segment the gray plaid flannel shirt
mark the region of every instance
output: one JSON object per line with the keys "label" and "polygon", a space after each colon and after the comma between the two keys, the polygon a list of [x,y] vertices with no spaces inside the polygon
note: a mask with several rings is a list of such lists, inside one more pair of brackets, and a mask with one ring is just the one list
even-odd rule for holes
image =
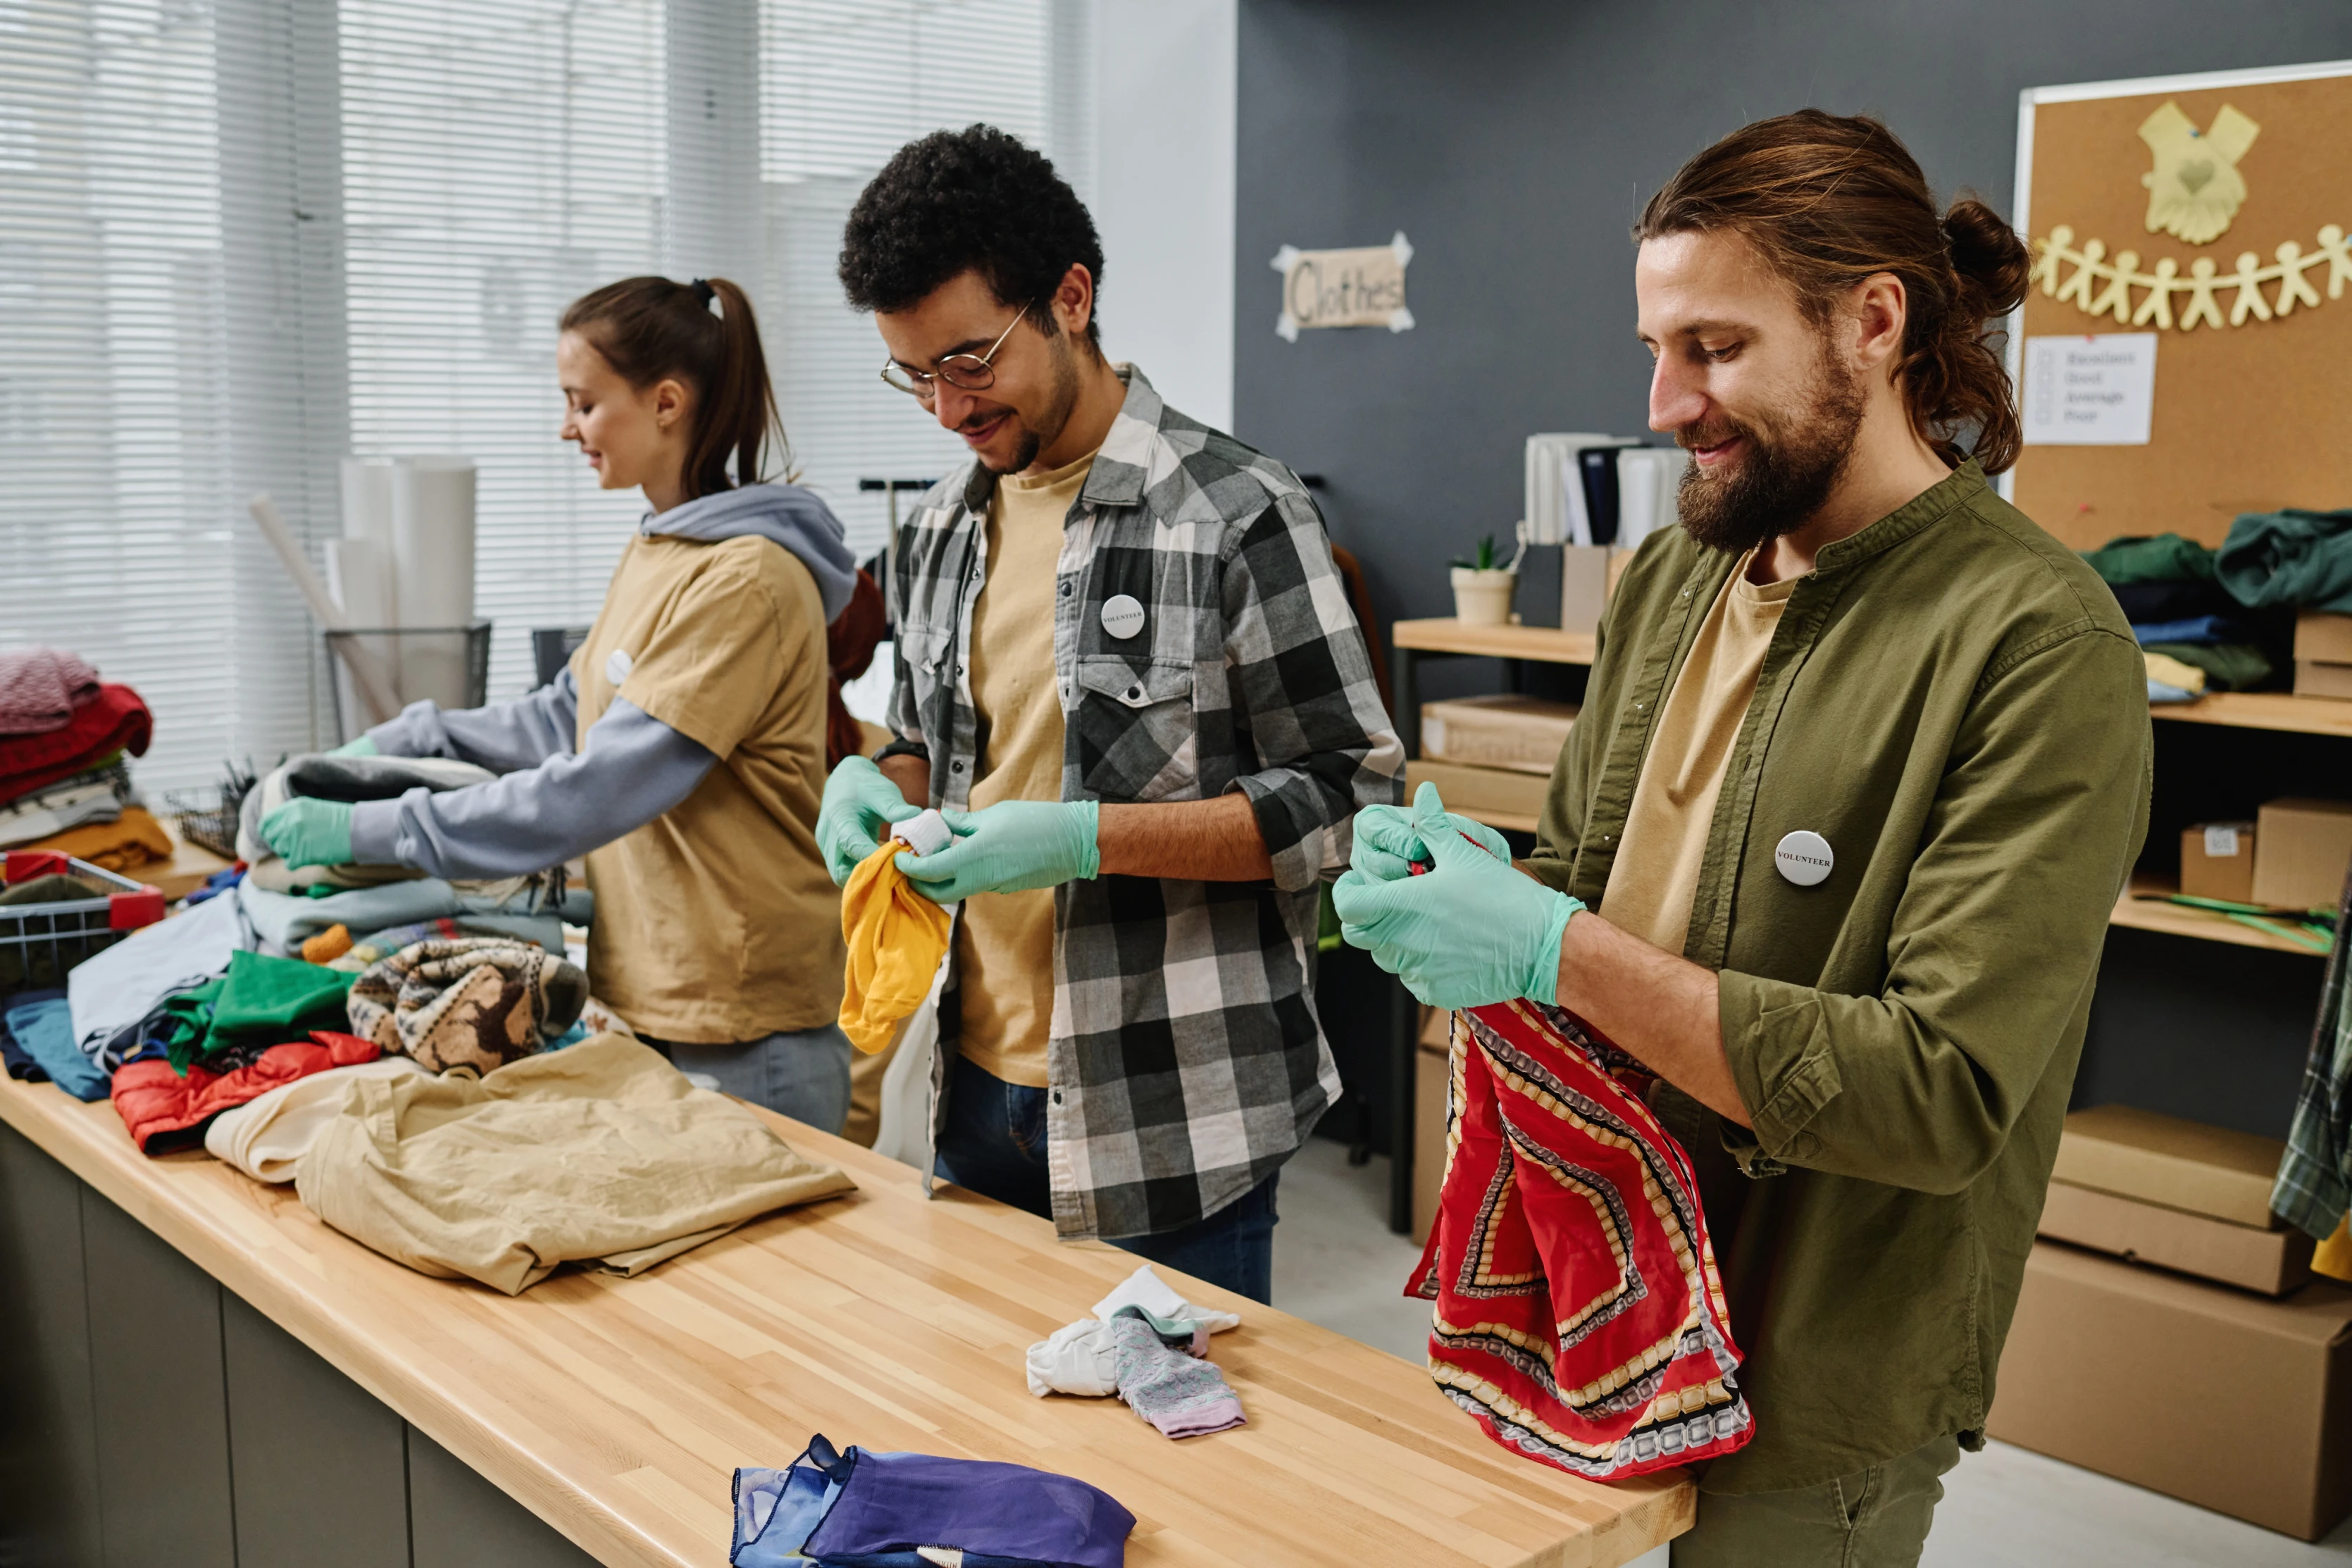
{"label": "gray plaid flannel shirt", "polygon": [[2337,911],[2336,941],[2328,961],[2304,1079],[2271,1201],[2273,1213],[2324,1242],[2352,1207],[2352,964],[2347,964],[2347,944],[2352,944],[2352,882],[2348,882]]}
{"label": "gray plaid flannel shirt", "polygon": [[[1245,794],[1273,860],[1270,881],[1222,883],[1106,876],[1057,888],[1055,996],[1048,1047],[1047,1158],[1055,1220],[1062,1237],[1134,1237],[1178,1229],[1237,1200],[1283,1164],[1340,1091],[1313,1002],[1318,884],[1345,868],[1356,809],[1402,799],[1403,759],[1316,506],[1288,468],[1166,407],[1139,372],[1121,366],[1128,395],[1065,522],[1055,610],[1054,660],[1066,731],[1062,799],[1163,803]],[[971,612],[985,579],[985,520],[996,477],[974,461],[935,486],[898,531],[889,584],[898,654],[890,714],[896,751],[928,756],[932,805],[965,808],[984,742],[968,677]],[[933,1131],[943,1125],[956,1017],[950,971],[933,1076]],[[1103,605],[1122,594],[1144,606],[1145,626],[1123,638],[1104,626]]]}

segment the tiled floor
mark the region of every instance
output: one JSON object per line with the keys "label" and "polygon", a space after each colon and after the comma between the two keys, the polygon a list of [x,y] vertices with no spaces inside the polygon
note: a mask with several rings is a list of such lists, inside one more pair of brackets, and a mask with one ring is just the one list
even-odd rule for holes
{"label": "tiled floor", "polygon": [[[1951,1478],[1923,1560],[1924,1568],[2069,1568],[2108,1563],[2160,1568],[2352,1568],[2352,1521],[2318,1544],[2308,1544],[2018,1448],[1997,1444],[1964,1459]],[[1318,1138],[1286,1167],[1279,1189],[1275,1270],[1276,1300],[1284,1310],[1413,1361],[1422,1359],[1429,1310],[1400,1294],[1420,1251],[1386,1229],[1387,1164],[1382,1159],[1351,1170],[1343,1144]],[[1666,1568],[1662,1551],[1642,1559],[1637,1568]]]}

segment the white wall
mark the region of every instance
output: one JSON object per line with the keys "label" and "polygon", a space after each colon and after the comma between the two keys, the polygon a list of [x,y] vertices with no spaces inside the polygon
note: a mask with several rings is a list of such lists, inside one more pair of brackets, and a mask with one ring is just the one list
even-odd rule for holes
{"label": "white wall", "polygon": [[1096,128],[1090,205],[1105,251],[1103,342],[1109,357],[1139,363],[1171,406],[1216,428],[1230,430],[1233,417],[1236,131],[1237,0],[1096,0],[1093,18]]}

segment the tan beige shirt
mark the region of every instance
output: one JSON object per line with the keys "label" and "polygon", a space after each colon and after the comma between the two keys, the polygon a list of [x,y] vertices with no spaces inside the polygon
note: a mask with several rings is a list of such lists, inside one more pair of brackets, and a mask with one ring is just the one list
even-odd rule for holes
{"label": "tan beige shirt", "polygon": [[[974,811],[1003,800],[1060,801],[1064,755],[1064,720],[1055,686],[1053,643],[1056,567],[1066,518],[1095,460],[1092,454],[1045,475],[1008,475],[998,483],[986,522],[986,580],[974,605],[971,639],[971,689],[985,739],[970,804]],[[1032,1087],[1047,1085],[1046,1054],[1054,994],[1055,892],[1046,889],[1010,894],[980,894],[965,901],[956,935],[962,1054],[1000,1080]]]}
{"label": "tan beige shirt", "polygon": [[773,541],[746,536],[711,543],[636,535],[624,552],[596,624],[571,663],[579,690],[577,746],[617,695],[715,753],[719,760],[686,800],[661,816],[585,857],[597,907],[589,943],[589,971],[597,995],[641,1033],[682,1042],[721,1043],[819,1026],[837,1018],[845,959],[837,894],[817,850],[813,832],[824,779],[826,635],[819,590],[803,564]]}
{"label": "tan beige shirt", "polygon": [[1612,867],[1600,911],[1608,921],[1669,952],[1683,954],[1696,888],[1722,782],[1775,630],[1798,579],[1759,587],[1747,579],[1753,553],[1744,558],[1716,597],[1659,717],[1657,728],[1639,776],[1618,856]]}

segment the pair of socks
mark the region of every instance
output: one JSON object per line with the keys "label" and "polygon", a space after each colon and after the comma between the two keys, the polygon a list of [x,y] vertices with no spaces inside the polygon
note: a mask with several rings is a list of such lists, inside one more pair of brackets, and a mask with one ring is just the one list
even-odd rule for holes
{"label": "pair of socks", "polygon": [[1061,1393],[1089,1396],[1117,1395],[1166,1436],[1179,1438],[1209,1434],[1245,1424],[1241,1405],[1219,1369],[1205,1358],[1211,1330],[1202,1320],[1162,1317],[1129,1304],[1108,1319],[1083,1319],[1029,1348],[1027,1359],[1028,1384],[1033,1394]]}

